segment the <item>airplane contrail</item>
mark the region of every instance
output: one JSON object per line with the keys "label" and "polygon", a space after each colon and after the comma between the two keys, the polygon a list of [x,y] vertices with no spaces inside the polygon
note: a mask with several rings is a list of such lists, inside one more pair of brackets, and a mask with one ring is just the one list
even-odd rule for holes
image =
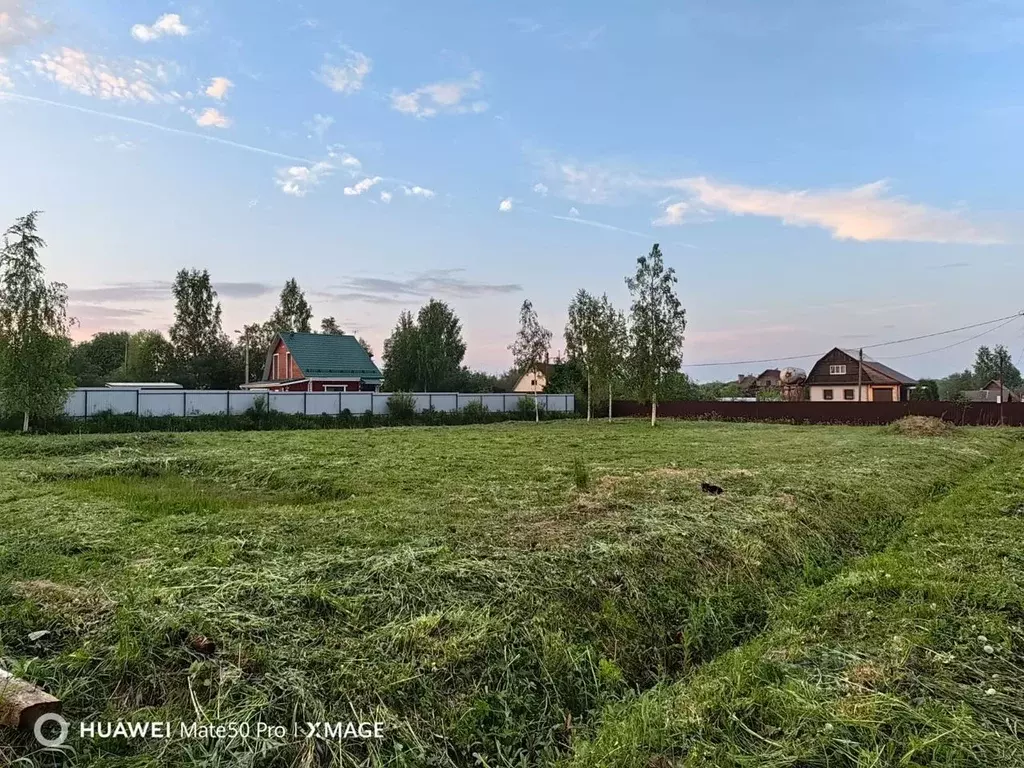
{"label": "airplane contrail", "polygon": [[313,161],[305,157],[291,155],[214,136],[171,127],[139,119],[50,100],[37,97],[5,92],[0,92],[0,102],[7,100],[13,100],[61,108],[95,116],[107,118],[154,129],[165,132],[202,140],[207,142],[219,144],[250,152],[280,159],[305,163],[312,163]]}

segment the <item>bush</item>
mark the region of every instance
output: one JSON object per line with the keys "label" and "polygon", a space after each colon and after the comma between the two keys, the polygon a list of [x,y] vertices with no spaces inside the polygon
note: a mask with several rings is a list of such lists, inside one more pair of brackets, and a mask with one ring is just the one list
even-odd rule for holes
{"label": "bush", "polygon": [[539,412],[541,418],[545,418],[545,409],[536,401],[534,397],[522,397],[517,401],[516,412],[519,417],[524,420],[531,420],[535,418],[537,412]]}
{"label": "bush", "polygon": [[482,402],[476,401],[471,401],[462,409],[462,413],[467,423],[471,423],[482,422],[486,420],[490,410]]}
{"label": "bush", "polygon": [[391,395],[388,399],[388,413],[392,420],[401,423],[411,423],[414,419],[416,415],[416,401],[413,395],[402,392],[398,392]]}

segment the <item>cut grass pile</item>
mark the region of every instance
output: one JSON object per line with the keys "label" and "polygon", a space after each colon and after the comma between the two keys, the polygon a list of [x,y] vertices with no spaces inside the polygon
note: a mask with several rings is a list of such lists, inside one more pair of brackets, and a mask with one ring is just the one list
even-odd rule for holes
{"label": "cut grass pile", "polygon": [[658,687],[630,701],[607,708],[590,740],[580,739],[566,768],[734,766],[937,767],[1019,768],[1024,765],[1024,518],[1023,446],[1018,446],[997,463],[911,517],[891,549],[864,558],[825,584],[798,592],[777,611],[767,633],[710,663],[686,681]]}
{"label": "cut grass pile", "polygon": [[[69,719],[298,723],[309,721],[382,720],[388,727],[380,742],[273,739],[74,741],[63,765],[263,765],[518,766],[551,764],[566,757],[582,733],[596,733],[600,713],[658,684],[693,676],[709,660],[763,631],[773,607],[800,585],[822,585],[852,558],[881,549],[917,505],[943,497],[962,479],[1016,445],[1008,432],[962,429],[955,440],[905,437],[884,429],[697,423],[666,424],[561,422],[430,429],[0,439],[4,534],[0,542],[0,665],[62,697]],[[30,756],[41,765],[53,760],[16,735],[0,759]],[[720,496],[701,492],[702,481],[724,488]]]}
{"label": "cut grass pile", "polygon": [[936,437],[952,435],[956,433],[957,427],[951,423],[935,417],[917,416],[906,416],[894,422],[890,427],[895,433],[911,436]]}

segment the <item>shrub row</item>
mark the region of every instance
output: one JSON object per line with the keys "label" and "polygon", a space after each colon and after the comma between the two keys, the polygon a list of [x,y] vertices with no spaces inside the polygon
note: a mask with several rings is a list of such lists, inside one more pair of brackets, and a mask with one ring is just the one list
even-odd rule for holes
{"label": "shrub row", "polygon": [[[404,393],[397,393],[389,398],[389,413],[382,415],[368,410],[361,414],[354,414],[346,408],[339,416],[291,414],[270,410],[262,400],[256,400],[256,406],[239,415],[209,414],[186,416],[143,416],[102,412],[83,419],[63,416],[51,419],[40,419],[33,422],[33,432],[44,434],[99,433],[234,431],[369,428],[395,426],[438,426],[494,423],[512,421],[535,420],[534,405],[532,398],[520,398],[515,411],[508,412],[492,411],[478,402],[469,403],[464,409],[452,412],[430,409],[416,413],[414,398]],[[0,431],[15,432],[21,429],[21,416],[11,415],[0,420]],[[540,420],[571,418],[576,414],[548,411],[541,407]]]}

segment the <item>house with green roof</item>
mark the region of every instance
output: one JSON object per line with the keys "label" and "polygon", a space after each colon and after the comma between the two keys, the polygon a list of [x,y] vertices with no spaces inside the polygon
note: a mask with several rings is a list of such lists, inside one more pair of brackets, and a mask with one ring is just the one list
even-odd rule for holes
{"label": "house with green roof", "polygon": [[382,375],[370,356],[354,336],[295,332],[286,332],[275,335],[268,351],[261,380],[241,385],[242,389],[273,391],[300,391],[319,392],[342,391],[378,391],[382,380]]}

